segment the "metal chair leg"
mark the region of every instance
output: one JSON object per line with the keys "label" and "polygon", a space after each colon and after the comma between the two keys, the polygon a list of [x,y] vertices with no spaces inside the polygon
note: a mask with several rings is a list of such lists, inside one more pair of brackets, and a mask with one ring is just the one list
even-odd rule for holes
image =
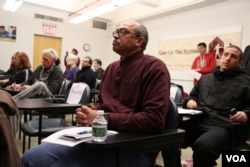
{"label": "metal chair leg", "polygon": [[26,141],[25,138],[26,140],[26,135],[24,133],[23,135],[23,146],[22,151],[24,154],[25,150]]}
{"label": "metal chair leg", "polygon": [[28,149],[30,149],[31,143],[31,137],[29,135],[28,140]]}

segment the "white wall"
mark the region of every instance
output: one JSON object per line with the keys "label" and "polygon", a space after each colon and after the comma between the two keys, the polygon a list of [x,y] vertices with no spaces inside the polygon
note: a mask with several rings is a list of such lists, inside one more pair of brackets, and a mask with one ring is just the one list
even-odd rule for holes
{"label": "white wall", "polygon": [[[250,0],[227,0],[216,4],[201,8],[195,9],[177,14],[156,18],[149,20],[143,20],[142,23],[145,24],[149,31],[150,38],[146,52],[152,55],[158,56],[158,41],[177,36],[185,36],[194,34],[198,32],[211,32],[219,30],[242,25],[242,40],[241,47],[244,51],[245,46],[250,45],[250,22],[248,21],[250,16]],[[116,26],[112,24],[109,24],[109,30],[102,30],[91,28],[91,22],[88,22],[77,25],[68,24],[66,21],[65,23],[56,23],[57,29],[55,36],[63,38],[62,54],[74,47],[80,51],[80,56],[88,55],[94,58],[101,58],[105,67],[112,61],[119,59],[119,56],[112,52],[112,38],[111,33]],[[18,35],[16,43],[0,42],[0,55],[1,59],[0,64],[0,69],[6,70],[9,66],[11,55],[18,50],[27,52],[32,58],[33,50],[33,38],[34,34],[43,34],[42,29],[42,23],[47,21],[34,19],[34,13],[44,14],[58,17],[66,15],[66,13],[35,7],[24,4],[17,12],[13,13],[6,12],[2,10],[3,2],[2,0],[0,3],[0,24],[9,25],[16,25]],[[170,71],[172,79],[172,82],[178,83],[183,85],[186,92],[190,91],[192,87],[192,80],[187,77],[187,71]],[[82,45],[86,42],[91,43],[91,51],[87,53],[82,50]]]}
{"label": "white wall", "polygon": [[[244,50],[246,46],[250,44],[250,24],[249,20],[250,14],[250,0],[228,0],[223,2],[209,6],[173,15],[163,17],[152,20],[143,21],[144,24],[148,29],[150,36],[149,43],[146,52],[154,55],[158,56],[158,42],[161,40],[168,39],[177,36],[185,36],[195,34],[198,32],[211,32],[223,29],[226,29],[237,26],[242,25],[242,35],[241,48]],[[190,92],[193,86],[192,78],[190,76],[186,71],[170,71],[172,79],[172,82],[178,83],[183,85],[185,91]]]}
{"label": "white wall", "polygon": [[[11,26],[9,25],[17,26],[17,39],[15,43],[9,42],[0,41],[0,69],[6,70],[9,68],[10,60],[11,56],[17,51],[23,51],[27,53],[30,57],[31,63],[33,62],[33,46],[34,34],[38,34],[45,35],[43,31],[43,23],[52,24],[56,25],[56,32],[53,36],[62,38],[62,47],[61,49],[62,57],[64,56],[66,51],[70,52],[72,48],[77,48],[79,52],[80,57],[86,56],[90,56],[93,58],[102,58],[106,56],[105,54],[111,47],[108,48],[107,39],[107,30],[92,28],[92,22],[90,21],[79,25],[66,23],[67,21],[63,23],[50,21],[48,20],[35,19],[34,16],[35,13],[47,15],[62,18],[62,16],[68,15],[67,13],[41,8],[37,6],[33,6],[24,3],[18,11],[14,13],[4,11],[2,7],[4,1],[0,1],[0,25]],[[84,52],[82,48],[84,43],[89,43],[91,46],[91,50],[88,52]],[[63,63],[60,64],[63,69],[65,68]],[[104,61],[104,65],[107,65],[109,62]]]}

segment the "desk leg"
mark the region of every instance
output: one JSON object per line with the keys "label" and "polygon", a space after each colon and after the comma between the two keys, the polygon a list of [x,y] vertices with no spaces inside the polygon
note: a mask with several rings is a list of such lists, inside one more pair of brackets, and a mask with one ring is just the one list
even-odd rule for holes
{"label": "desk leg", "polygon": [[117,149],[116,152],[116,167],[121,167],[121,154],[120,149]]}
{"label": "desk leg", "polygon": [[42,112],[39,112],[39,124],[38,137],[38,144],[42,144],[41,143],[42,134],[41,136],[42,127]]}
{"label": "desk leg", "polygon": [[23,114],[24,111],[23,110],[19,110],[20,117],[19,128],[19,137],[18,137],[20,141],[21,137],[21,127],[22,121],[22,117],[24,113]]}
{"label": "desk leg", "polygon": [[179,147],[175,147],[177,148],[172,148],[161,150],[162,157],[164,162],[164,166],[179,167],[181,167],[180,160],[180,152]]}
{"label": "desk leg", "polygon": [[[26,148],[26,136],[23,132],[23,144],[22,148],[23,154]],[[27,120],[27,116],[28,112],[27,110],[23,110],[24,118],[24,122],[28,121]],[[21,122],[20,124],[20,128],[21,128]],[[21,121],[21,120],[20,119],[20,121]],[[20,131],[21,131],[22,130],[20,130]]]}
{"label": "desk leg", "polygon": [[23,132],[23,142],[22,151],[24,154],[26,142],[26,136]]}

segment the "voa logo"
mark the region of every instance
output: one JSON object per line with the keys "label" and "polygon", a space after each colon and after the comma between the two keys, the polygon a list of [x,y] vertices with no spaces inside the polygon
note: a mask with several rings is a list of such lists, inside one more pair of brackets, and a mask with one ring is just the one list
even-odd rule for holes
{"label": "voa logo", "polygon": [[245,156],[243,155],[226,155],[227,162],[238,162],[236,163],[241,162],[247,162]]}

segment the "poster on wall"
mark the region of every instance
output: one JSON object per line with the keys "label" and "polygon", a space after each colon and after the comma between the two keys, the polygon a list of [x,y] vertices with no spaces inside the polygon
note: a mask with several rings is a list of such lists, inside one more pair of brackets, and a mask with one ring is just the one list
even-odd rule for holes
{"label": "poster on wall", "polygon": [[173,40],[164,40],[159,42],[158,53],[159,58],[164,61],[167,66],[169,70],[188,70],[191,68],[193,61],[199,54],[197,47],[197,44],[201,42],[205,42],[207,45],[207,51],[215,56],[218,65],[219,63],[219,59],[223,52],[226,47],[232,44],[235,45],[240,46],[241,36],[241,31],[237,31],[239,32],[233,32],[221,33],[209,35],[204,35],[187,38],[181,38]]}
{"label": "poster on wall", "polygon": [[17,30],[16,26],[11,26],[1,25],[0,23],[0,41],[13,42],[17,41],[16,40],[16,34],[17,36],[16,32],[16,28]]}

